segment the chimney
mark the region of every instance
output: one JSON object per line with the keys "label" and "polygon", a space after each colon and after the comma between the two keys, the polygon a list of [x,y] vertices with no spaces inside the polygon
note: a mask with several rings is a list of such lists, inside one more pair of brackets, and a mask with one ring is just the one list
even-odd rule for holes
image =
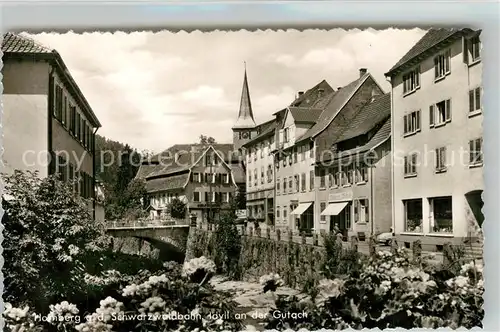
{"label": "chimney", "polygon": [[367,73],[367,69],[365,68],[361,68],[360,67],[359,72],[360,77],[361,77]]}
{"label": "chimney", "polygon": [[304,93],[304,91],[299,91],[298,93],[298,97],[301,97]]}
{"label": "chimney", "polygon": [[324,90],[325,89],[321,88],[319,89],[318,90],[318,98],[321,98],[323,96]]}

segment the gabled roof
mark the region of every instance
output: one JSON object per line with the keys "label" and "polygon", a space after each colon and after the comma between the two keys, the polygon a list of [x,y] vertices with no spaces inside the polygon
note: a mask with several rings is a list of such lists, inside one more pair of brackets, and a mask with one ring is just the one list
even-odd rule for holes
{"label": "gabled roof", "polygon": [[239,160],[240,156],[238,152],[234,150],[233,144],[176,144],[161,153],[154,156],[148,161],[143,162],[137,173],[136,178],[146,178],[157,177],[182,171],[187,170],[193,166],[193,165],[204,153],[211,146],[221,155],[226,163],[230,164],[232,161]]}
{"label": "gabled roof", "polygon": [[344,106],[349,100],[352,96],[366,80],[367,78],[371,76],[368,72],[361,77],[355,80],[339,90],[333,95],[330,102],[326,107],[319,117],[315,125],[310,129],[302,136],[296,140],[297,143],[316,136],[326,129],[333,120],[337,114]]}
{"label": "gabled roof", "polygon": [[25,59],[29,60],[40,59],[52,61],[52,64],[58,68],[60,72],[67,81],[78,98],[76,98],[87,118],[93,126],[98,127],[102,126],[85,97],[66,66],[62,58],[56,50],[52,50],[46,47],[32,39],[24,35],[8,32],[3,35],[2,46],[3,58],[4,62],[7,58]]}
{"label": "gabled roof", "polygon": [[390,76],[401,67],[421,55],[425,52],[443,42],[453,37],[459,37],[463,33],[471,32],[474,30],[468,29],[463,29],[453,28],[449,29],[441,28],[433,28],[428,31],[397,63],[384,75]]}
{"label": "gabled roof", "polygon": [[326,97],[330,96],[334,91],[332,87],[328,84],[326,80],[323,80],[317,84],[313,87],[306,91],[300,96],[299,96],[288,106],[301,107],[308,107],[321,108],[321,105],[317,105],[325,101]]}
{"label": "gabled roof", "polygon": [[158,178],[152,179],[146,181],[146,191],[149,193],[171,190],[176,189],[182,189],[189,179],[189,172],[185,172],[181,174]]}
{"label": "gabled roof", "polygon": [[391,114],[391,102],[390,93],[388,93],[383,95],[377,96],[360,109],[353,119],[348,123],[335,143],[347,140],[367,133],[377,125],[386,120]]}
{"label": "gabled roof", "polygon": [[295,123],[309,123],[314,124],[317,120],[323,111],[323,109],[312,108],[296,107],[289,107],[289,110],[293,118]]}
{"label": "gabled roof", "polygon": [[[352,149],[346,150],[341,151],[334,160],[344,158],[355,155],[361,153],[367,152],[379,146],[390,138],[391,134],[391,119],[392,118],[388,117],[378,131],[374,135],[367,143],[362,146],[357,147]],[[330,160],[322,160],[317,162],[317,163],[321,164]]]}

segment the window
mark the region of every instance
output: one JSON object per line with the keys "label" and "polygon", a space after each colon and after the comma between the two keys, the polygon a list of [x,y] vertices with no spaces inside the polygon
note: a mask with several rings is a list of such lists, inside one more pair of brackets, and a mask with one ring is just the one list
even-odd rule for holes
{"label": "window", "polygon": [[354,219],[355,223],[359,222],[360,223],[365,223],[369,222],[369,203],[368,199],[360,199],[355,201],[354,210]]}
{"label": "window", "polygon": [[325,215],[321,215],[321,214],[326,208],[326,202],[321,202],[320,205],[320,221],[324,222],[326,221],[326,217]]}
{"label": "window", "polygon": [[447,166],[446,165],[446,147],[441,147],[436,149],[435,148],[435,153],[436,159],[435,168],[436,172],[442,172],[446,171]]}
{"label": "window", "polygon": [[248,187],[251,187],[252,185],[252,176],[253,175],[249,174],[248,179]]}
{"label": "window", "polygon": [[70,132],[74,135],[76,131],[76,107],[71,105],[70,106]]}
{"label": "window", "polygon": [[480,165],[482,165],[483,161],[482,141],[482,137],[477,139],[471,140],[469,142],[469,164],[473,166]]}
{"label": "window", "polygon": [[221,196],[221,202],[222,202],[226,203],[229,202],[229,197],[227,192],[222,192],[220,198]]}
{"label": "window", "polygon": [[474,37],[464,42],[466,42],[464,50],[464,54],[466,58],[468,64],[473,64],[479,61],[481,57],[481,43],[479,35]]}
{"label": "window", "polygon": [[404,175],[407,176],[412,176],[417,174],[416,166],[417,160],[417,154],[415,153],[404,157]]}
{"label": "window", "polygon": [[285,128],[283,133],[284,133],[283,139],[284,143],[287,143],[289,140],[289,128]]}
{"label": "window", "polygon": [[285,178],[287,177],[283,178],[283,194],[286,194],[287,190],[287,178]]}
{"label": "window", "polygon": [[444,77],[446,75],[450,73],[450,66],[451,52],[452,51],[448,50],[443,53],[444,54],[437,55],[434,59],[435,79],[440,79]]}
{"label": "window", "polygon": [[294,147],[293,152],[293,163],[297,163],[298,159],[297,153],[297,149],[298,148]]}
{"label": "window", "polygon": [[81,120],[80,115],[79,113],[76,113],[76,120],[75,118],[76,123],[75,130],[75,134],[76,134],[75,136],[78,140],[80,137],[80,124]]}
{"label": "window", "polygon": [[404,123],[404,133],[405,135],[410,134],[416,133],[416,132],[420,131],[421,126],[420,125],[420,110],[416,111],[414,111],[406,115],[405,114],[403,119]]}
{"label": "window", "polygon": [[252,150],[253,152],[254,160],[257,160],[257,147]]}
{"label": "window", "polygon": [[405,217],[405,232],[422,232],[422,199],[412,199],[410,200],[403,200],[404,207]]}
{"label": "window", "polygon": [[301,175],[301,191],[306,191],[306,175],[307,174],[303,173]]}
{"label": "window", "polygon": [[309,153],[310,151],[309,157],[312,158],[314,157],[314,144],[315,143],[311,142],[309,148]]}
{"label": "window", "polygon": [[350,201],[348,204],[341,213],[345,214],[344,215],[345,225],[346,229],[351,229],[351,210],[352,204]]}
{"label": "window", "polygon": [[267,175],[268,181],[268,183],[272,182],[273,174],[273,170],[271,165],[268,165]]}
{"label": "window", "polygon": [[315,175],[313,170],[311,171],[310,172],[310,176],[309,174],[310,182],[310,190],[314,190],[314,179]]}
{"label": "window", "polygon": [[63,101],[64,103],[63,96],[63,90],[61,86],[56,84],[55,95],[55,105],[54,114],[57,120],[62,121]]}
{"label": "window", "polygon": [[294,177],[295,183],[295,191],[298,192],[300,191],[300,182],[299,175],[295,175]]}
{"label": "window", "polygon": [[342,172],[340,167],[335,170],[335,181],[337,186],[341,186],[343,184],[342,173]]}
{"label": "window", "polygon": [[362,178],[358,179],[362,182],[368,182],[368,174],[367,167],[366,165],[362,165],[361,167],[360,165],[360,177]]}
{"label": "window", "polygon": [[319,169],[320,184],[320,188],[326,188],[326,173],[325,169],[321,169],[320,171]]}
{"label": "window", "polygon": [[293,192],[293,179],[291,175],[289,178],[289,191],[290,193]]}
{"label": "window", "polygon": [[453,233],[452,210],[452,197],[440,197],[438,198],[429,198],[430,218],[429,216],[430,224],[430,231],[440,233]]}
{"label": "window", "polygon": [[294,161],[292,159],[293,155],[291,154],[287,156],[287,160],[289,165],[292,165],[292,161]]}
{"label": "window", "polygon": [[347,181],[347,185],[352,185],[354,183],[353,180],[353,164],[350,164],[346,169]]}
{"label": "window", "polygon": [[257,186],[258,184],[258,178],[257,169],[254,169],[254,186]]}
{"label": "window", "polygon": [[286,206],[284,207],[283,208],[283,219],[285,219],[286,221],[287,215],[287,210]]}
{"label": "window", "polygon": [[229,183],[229,174],[225,173],[223,174],[221,174],[222,179],[222,183],[226,183],[225,184]]}
{"label": "window", "polygon": [[420,75],[420,67],[419,67],[404,75],[403,76],[403,93],[406,94],[414,91],[418,88],[420,87],[419,77]]}
{"label": "window", "polygon": [[328,184],[329,188],[335,187],[336,185],[335,176],[335,172],[333,168],[330,168],[328,171],[328,180],[329,178]]}
{"label": "window", "polygon": [[68,100],[66,96],[64,96],[63,101],[62,116],[61,120],[62,124],[66,126],[67,124],[67,116]]}
{"label": "window", "polygon": [[266,145],[262,144],[260,146],[260,157],[263,158],[264,156],[264,150],[265,146]]}
{"label": "window", "polygon": [[280,206],[277,206],[276,209],[276,218],[280,218],[280,213],[281,209],[280,211]]}
{"label": "window", "polygon": [[304,159],[304,151],[305,145],[304,147],[303,145],[299,147],[299,161],[303,161]]}
{"label": "window", "polygon": [[430,127],[433,127],[445,124],[447,122],[451,122],[451,98],[440,102],[436,104],[429,107],[429,111]]}
{"label": "window", "polygon": [[80,126],[79,130],[80,136],[79,135],[80,142],[83,142],[84,136],[84,123],[85,121],[83,117],[81,117],[80,120]]}
{"label": "window", "polygon": [[64,181],[68,180],[67,179],[66,168],[66,162],[63,156],[58,156],[57,160],[58,164],[58,174],[59,180]]}
{"label": "window", "polygon": [[262,166],[261,169],[261,184],[264,184],[264,166]]}
{"label": "window", "polygon": [[287,160],[285,156],[284,156],[282,161],[283,165],[283,167],[286,167],[287,161],[286,163]]}
{"label": "window", "polygon": [[276,181],[276,189],[278,195],[280,192],[280,178],[277,178]]}
{"label": "window", "polygon": [[479,87],[469,91],[469,112],[472,113],[481,111],[481,99],[482,89]]}

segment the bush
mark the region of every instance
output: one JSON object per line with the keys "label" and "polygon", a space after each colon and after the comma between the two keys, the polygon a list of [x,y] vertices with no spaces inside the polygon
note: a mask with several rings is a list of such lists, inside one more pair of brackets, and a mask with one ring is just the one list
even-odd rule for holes
{"label": "bush", "polygon": [[231,211],[222,215],[218,223],[215,233],[215,238],[216,244],[215,249],[216,261],[219,263],[221,272],[232,278],[239,279],[239,260],[241,249],[241,242],[239,234],[235,224],[236,216],[233,211]]}
{"label": "bush", "polygon": [[335,234],[331,233],[324,234],[325,260],[322,267],[322,274],[327,278],[333,278],[342,275],[354,274],[359,273],[362,266],[362,260],[366,258],[361,254],[353,250],[347,249],[343,249],[342,243]]}
{"label": "bush", "polygon": [[180,219],[184,219],[186,216],[187,208],[186,203],[185,203],[181,200],[178,198],[174,198],[169,204],[167,209],[172,218]]}
{"label": "bush", "polygon": [[[464,327],[468,329],[482,326],[481,322],[484,316],[482,295],[484,291],[483,282],[482,267],[472,262],[463,266],[457,275],[451,276],[441,270],[426,271],[411,261],[405,251],[401,249],[394,254],[387,252],[380,252],[363,265],[360,273],[349,275],[342,279],[326,280],[321,282],[323,299],[315,304],[309,304],[307,319],[301,320],[300,325],[293,319],[276,319],[268,316],[268,328],[279,326],[304,327],[312,330],[322,328],[384,328],[431,328],[448,327],[453,328]],[[295,299],[282,299],[277,304],[281,311],[297,310]]]}

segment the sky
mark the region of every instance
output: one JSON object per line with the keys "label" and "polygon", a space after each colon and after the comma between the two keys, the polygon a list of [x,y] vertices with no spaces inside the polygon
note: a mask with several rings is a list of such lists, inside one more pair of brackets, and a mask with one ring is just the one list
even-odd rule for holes
{"label": "sky", "polygon": [[64,34],[44,33],[30,36],[35,40],[59,52],[102,125],[97,133],[110,139],[126,143],[139,150],[161,152],[173,144],[198,142],[200,135],[213,136],[218,143],[232,143],[232,126],[237,119],[242,87],[245,61],[254,116],[257,123],[271,119],[274,112],[284,108],[291,103],[299,91],[305,91],[325,79],[335,90],[359,77],[359,68],[366,68],[386,92],[390,92],[390,85],[383,76],[426,32],[420,29],[352,30],[334,29],[330,30],[245,31],[183,32],[143,32],[89,33],[77,34],[70,32]]}

